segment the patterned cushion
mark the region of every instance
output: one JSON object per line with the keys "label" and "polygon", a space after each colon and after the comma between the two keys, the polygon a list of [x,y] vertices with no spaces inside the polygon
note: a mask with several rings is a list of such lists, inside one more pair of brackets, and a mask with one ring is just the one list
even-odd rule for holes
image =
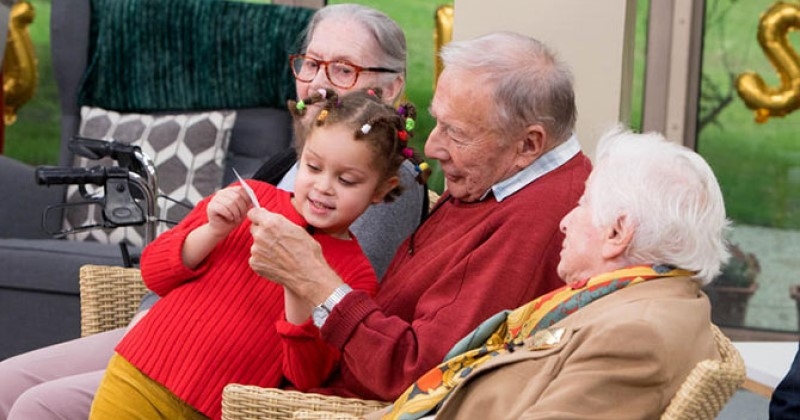
{"label": "patterned cushion", "polygon": [[[161,220],[176,222],[182,219],[196,203],[221,187],[229,138],[236,116],[235,111],[215,111],[194,113],[154,115],[116,112],[85,106],[81,109],[80,137],[111,140],[140,146],[143,153],[150,157],[156,166],[159,194],[170,198],[159,197],[157,201],[157,217]],[[92,240],[107,243],[118,243],[123,241],[136,246],[144,246],[144,226],[110,229],[96,229],[70,234],[71,239]],[[63,227],[67,230],[95,224],[103,224],[99,206],[77,206],[65,212]],[[94,161],[76,155],[74,166],[89,167],[100,164],[113,165],[113,161],[107,158],[102,161]],[[70,186],[67,193],[67,202],[84,202],[76,186]],[[160,233],[173,225],[161,222],[156,233]],[[103,188],[87,185],[89,193]]]}

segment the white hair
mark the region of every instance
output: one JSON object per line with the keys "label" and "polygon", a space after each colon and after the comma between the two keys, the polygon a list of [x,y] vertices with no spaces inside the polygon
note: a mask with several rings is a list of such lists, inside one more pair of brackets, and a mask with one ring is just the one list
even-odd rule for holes
{"label": "white hair", "polygon": [[593,222],[597,227],[609,227],[621,218],[634,228],[633,239],[624,256],[629,262],[636,264],[667,264],[695,272],[693,278],[702,285],[708,284],[720,271],[720,267],[729,257],[724,237],[729,224],[726,216],[723,197],[715,175],[705,160],[695,152],[683,146],[669,142],[661,135],[656,133],[636,134],[618,125],[603,135],[599,142],[596,157],[596,164],[587,182],[586,197],[591,206]]}
{"label": "white hair", "polygon": [[573,76],[569,67],[541,42],[533,38],[513,32],[499,31],[468,40],[451,42],[443,47],[440,55],[445,69],[452,69],[474,73],[478,78],[477,83],[485,83],[493,88],[492,108],[496,114],[493,123],[497,132],[508,135],[516,135],[515,130],[523,129],[530,124],[542,124],[556,144],[566,141],[572,134],[577,117],[573,84]]}
{"label": "white hair", "polygon": [[[341,4],[328,5],[319,9],[313,16],[303,35],[303,51],[306,51],[317,27],[321,22],[329,19],[340,20],[344,19],[350,22],[355,22],[361,25],[373,36],[379,49],[376,53],[380,54],[381,62],[374,64],[397,70],[403,77],[404,84],[407,68],[407,48],[405,34],[397,22],[384,13],[371,7],[352,3],[343,3]],[[387,82],[395,79],[388,73],[382,78]]]}

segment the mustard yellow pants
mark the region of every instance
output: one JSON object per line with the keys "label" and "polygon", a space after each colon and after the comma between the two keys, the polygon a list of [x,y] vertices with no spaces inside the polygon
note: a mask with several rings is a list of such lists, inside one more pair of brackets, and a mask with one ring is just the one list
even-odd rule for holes
{"label": "mustard yellow pants", "polygon": [[145,375],[121,356],[115,353],[112,357],[93,401],[89,418],[93,420],[112,420],[169,419],[195,419],[199,420],[207,418],[192,407],[178,398],[165,387]]}

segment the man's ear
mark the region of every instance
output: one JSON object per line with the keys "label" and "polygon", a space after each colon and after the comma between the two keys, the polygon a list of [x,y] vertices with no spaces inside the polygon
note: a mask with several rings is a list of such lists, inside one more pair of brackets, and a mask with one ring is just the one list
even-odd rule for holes
{"label": "man's ear", "polygon": [[537,124],[533,124],[526,127],[525,131],[525,135],[517,144],[517,153],[516,164],[519,169],[527,167],[547,151],[550,140],[543,126]]}
{"label": "man's ear", "polygon": [[608,260],[615,259],[624,254],[632,241],[635,229],[635,225],[625,216],[623,215],[618,217],[614,223],[607,228],[601,252],[603,257]]}
{"label": "man's ear", "polygon": [[398,176],[392,176],[377,186],[372,198],[371,203],[376,204],[381,203],[386,195],[391,191],[399,184],[400,180]]}

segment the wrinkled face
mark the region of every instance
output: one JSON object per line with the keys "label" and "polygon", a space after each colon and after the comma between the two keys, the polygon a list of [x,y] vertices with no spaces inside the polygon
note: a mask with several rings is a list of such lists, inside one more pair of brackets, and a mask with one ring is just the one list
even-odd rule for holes
{"label": "wrinkled face", "polygon": [[[354,21],[337,17],[330,17],[317,24],[305,54],[316,59],[328,61],[342,60],[363,67],[384,67],[382,50],[372,35],[360,24]],[[347,92],[372,87],[383,87],[381,83],[392,79],[388,74],[364,71],[359,74],[356,84],[347,90],[335,86],[328,80],[324,68],[320,68],[315,77],[309,82],[303,82],[296,80],[296,87],[298,98],[304,98],[321,89],[325,88],[334,90],[340,95]],[[306,115],[315,115],[316,111],[311,111]]]}
{"label": "wrinkled face", "polygon": [[316,127],[307,138],[300,159],[300,165],[295,184],[294,206],[309,224],[333,236],[341,238],[349,238],[348,229],[351,223],[364,212],[370,204],[380,202],[391,187],[385,188],[389,181],[383,180],[378,170],[369,164],[375,158],[368,142],[355,140],[353,131],[341,125],[336,125]]}
{"label": "wrinkled face", "polygon": [[603,272],[605,268],[602,256],[602,251],[605,230],[597,227],[593,224],[591,215],[590,204],[584,195],[574,209],[564,217],[560,223],[560,229],[565,235],[557,271],[560,277],[568,284],[587,279]]}
{"label": "wrinkled face", "polygon": [[516,156],[516,142],[511,139],[500,139],[496,131],[491,130],[490,115],[493,111],[491,103],[491,91],[489,87],[477,83],[469,73],[453,71],[445,69],[439,78],[430,110],[432,115],[436,120],[436,124],[425,145],[425,155],[439,161],[447,183],[447,188],[454,197],[464,201],[476,201],[494,184],[509,177],[515,173],[514,160]]}

